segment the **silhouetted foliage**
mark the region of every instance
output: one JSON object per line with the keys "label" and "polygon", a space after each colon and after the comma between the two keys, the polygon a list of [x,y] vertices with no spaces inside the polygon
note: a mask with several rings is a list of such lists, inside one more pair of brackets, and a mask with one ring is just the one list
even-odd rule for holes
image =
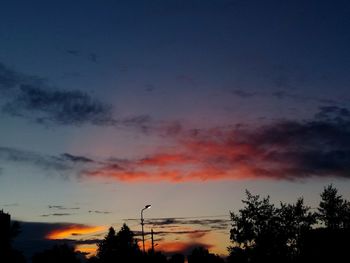
{"label": "silhouetted foliage", "polygon": [[117,234],[116,234],[113,227],[110,228],[108,233],[104,239],[99,245],[98,243],[97,257],[101,263],[109,263],[118,261],[119,262],[137,262],[141,256],[141,252],[138,246],[137,241],[134,237],[133,233],[125,223]]}
{"label": "silhouetted foliage", "polygon": [[321,194],[321,201],[319,205],[318,212],[318,216],[320,220],[324,223],[327,228],[334,229],[344,228],[349,226],[349,212],[350,208],[349,202],[344,200],[342,196],[338,194],[338,190],[331,185],[330,185],[323,189],[325,190]]}
{"label": "silhouetted foliage", "polygon": [[238,214],[231,213],[232,226],[230,238],[242,251],[246,252],[245,256],[249,262],[263,262],[270,261],[274,258],[277,251],[279,252],[284,249],[282,243],[279,229],[280,227],[279,223],[280,221],[277,215],[277,211],[273,204],[270,204],[270,200],[269,197],[261,199],[259,195],[253,195],[248,191],[246,191],[247,199],[242,201],[245,205],[245,208],[241,209]]}
{"label": "silhouetted foliage", "polygon": [[210,254],[208,250],[202,247],[199,247],[194,249],[190,255],[188,255],[188,263],[224,263],[224,260],[220,257],[217,255],[211,253]]}
{"label": "silhouetted foliage", "polygon": [[281,241],[286,243],[282,246],[286,249],[282,252],[286,255],[281,255],[282,257],[287,258],[291,261],[299,257],[302,245],[302,241],[303,235],[309,231],[316,222],[316,214],[311,212],[309,207],[305,206],[303,198],[299,198],[295,204],[287,204],[281,203],[281,207],[277,211],[280,222],[279,229],[281,237]]}
{"label": "silhouetted foliage", "polygon": [[20,224],[17,222],[13,222],[11,225],[11,218],[9,214],[5,213],[2,211],[0,211],[0,262],[7,263],[23,263],[26,261],[25,258],[21,252],[17,250],[12,247],[12,242],[15,237],[20,233]]}
{"label": "silhouetted foliage", "polygon": [[350,229],[338,229],[322,228],[318,228],[308,231],[303,238],[303,245],[300,257],[298,262],[329,262],[344,263],[349,262],[350,254],[350,245],[349,241],[350,235]]}
{"label": "silhouetted foliage", "polygon": [[170,259],[169,258],[169,263],[184,263],[185,261],[185,256],[182,254],[177,253],[177,254],[172,255]]}
{"label": "silhouetted foliage", "polygon": [[19,222],[15,221],[14,221],[11,226],[10,233],[10,237],[11,241],[18,236],[21,232],[21,226]]}
{"label": "silhouetted foliage", "polygon": [[89,258],[88,257],[87,262],[90,263],[96,263],[100,262],[98,258],[95,256],[93,256]]}
{"label": "silhouetted foliage", "polygon": [[[231,212],[232,227],[230,238],[233,244],[229,249],[230,254],[228,258],[228,262],[242,263],[271,262],[348,262],[349,258],[350,244],[348,241],[350,238],[349,220],[350,216],[350,203],[338,194],[338,190],[331,185],[328,185],[321,194],[321,201],[318,209],[318,213],[311,212],[309,207],[305,206],[304,202],[302,198],[298,199],[295,204],[288,204],[282,203],[277,207],[270,203],[269,197],[262,198],[258,195],[253,195],[247,191],[247,199],[243,200],[244,208],[240,209],[238,213]],[[326,228],[314,228],[318,218]]]}
{"label": "silhouetted foliage", "polygon": [[166,263],[167,261],[167,259],[165,255],[160,252],[153,252],[151,249],[147,254],[143,255],[142,260],[141,262],[150,263]]}
{"label": "silhouetted foliage", "polygon": [[290,262],[299,255],[300,251],[301,241],[302,234],[311,229],[312,225],[316,222],[315,214],[310,212],[310,208],[305,206],[303,199],[299,199],[295,204],[287,204],[281,203],[280,209],[270,203],[269,196],[261,199],[259,195],[253,195],[248,191],[246,191],[247,199],[242,201],[246,206],[237,213],[231,212],[232,228],[230,238],[234,245],[229,248],[230,254],[229,260],[233,262]]}
{"label": "silhouetted foliage", "polygon": [[63,245],[56,245],[52,248],[39,253],[35,254],[32,259],[32,263],[49,263],[47,262],[54,263],[79,263],[80,261],[78,257],[78,253],[74,252],[74,248],[70,247],[66,244],[61,244]]}
{"label": "silhouetted foliage", "polygon": [[3,263],[25,263],[26,261],[25,257],[24,256],[21,251],[19,251],[15,249],[10,249],[12,250],[4,251],[2,252],[4,253],[0,253],[0,262]]}

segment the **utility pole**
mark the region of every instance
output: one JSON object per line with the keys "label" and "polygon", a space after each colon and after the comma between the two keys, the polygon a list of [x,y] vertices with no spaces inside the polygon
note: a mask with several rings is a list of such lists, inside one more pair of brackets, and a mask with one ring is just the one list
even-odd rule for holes
{"label": "utility pole", "polygon": [[153,229],[151,229],[151,234],[152,248],[152,253],[154,253],[154,239],[153,235],[154,235]]}

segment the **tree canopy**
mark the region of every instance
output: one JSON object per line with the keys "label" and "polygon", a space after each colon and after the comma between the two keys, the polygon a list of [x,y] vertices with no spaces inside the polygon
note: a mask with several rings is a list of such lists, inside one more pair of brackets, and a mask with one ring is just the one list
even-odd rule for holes
{"label": "tree canopy", "polygon": [[[349,249],[344,248],[344,244],[343,240],[350,238],[349,226],[350,210],[350,203],[342,197],[332,185],[328,185],[321,194],[321,200],[318,208],[318,212],[313,212],[309,207],[304,204],[303,198],[299,198],[294,204],[287,204],[281,202],[279,206],[272,204],[269,196],[261,198],[259,195],[254,195],[246,190],[246,199],[242,200],[244,207],[237,212],[231,212],[232,227],[230,233],[230,237],[232,245],[229,249],[230,254],[229,261],[238,263],[243,262],[300,262],[306,258],[311,259],[316,257],[315,251],[317,251],[316,243],[319,248],[327,245],[322,252],[318,252],[318,257],[333,259]],[[330,240],[337,245],[329,246]]]}
{"label": "tree canopy", "polygon": [[116,262],[116,260],[120,260],[122,262],[136,262],[140,258],[141,254],[137,241],[134,237],[134,234],[125,223],[117,234],[112,226],[104,239],[98,244],[97,257],[101,263],[107,263]]}

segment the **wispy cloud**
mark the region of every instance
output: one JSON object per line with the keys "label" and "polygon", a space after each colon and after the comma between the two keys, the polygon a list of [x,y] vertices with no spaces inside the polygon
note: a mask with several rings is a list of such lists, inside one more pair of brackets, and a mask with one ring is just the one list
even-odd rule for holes
{"label": "wispy cloud", "polygon": [[245,98],[249,98],[253,97],[257,95],[257,93],[246,91],[242,89],[235,89],[231,91],[232,94],[238,97]]}
{"label": "wispy cloud", "polygon": [[113,120],[111,117],[111,107],[94,99],[87,94],[77,90],[70,91],[66,90],[49,89],[46,87],[22,84],[18,90],[18,94],[2,107],[4,112],[13,116],[17,116],[27,118],[31,118],[34,114],[36,122],[43,123],[53,123],[67,125],[89,123],[100,125],[109,125],[113,124]]}
{"label": "wispy cloud", "polygon": [[70,49],[66,50],[67,54],[75,56],[77,56],[81,53],[77,50],[73,49]]}
{"label": "wispy cloud", "polygon": [[[60,176],[65,179],[75,175],[79,176],[81,170],[86,169],[92,169],[92,167],[98,167],[98,162],[87,157],[83,156],[78,156],[66,153],[58,155],[49,155],[41,153],[20,149],[8,147],[4,147],[0,146],[0,161],[5,161],[8,163],[14,163],[17,165],[22,165],[31,167],[35,167],[41,169],[49,175],[56,174]],[[67,207],[56,205],[50,205],[49,208],[59,210],[68,210],[80,209],[77,207]]]}
{"label": "wispy cloud", "polygon": [[5,160],[9,162],[23,163],[25,164],[34,165],[47,170],[66,171],[72,168],[67,162],[63,162],[58,158],[51,156],[30,151],[7,147],[0,147],[0,160]]}
{"label": "wispy cloud", "polygon": [[300,121],[284,120],[274,122],[270,124],[252,128],[240,127],[228,128],[220,128],[208,130],[198,130],[194,133],[189,131],[180,131],[176,138],[178,143],[176,150],[162,151],[138,160],[134,160],[127,163],[116,163],[114,167],[109,165],[96,170],[88,171],[84,175],[110,177],[120,181],[133,182],[137,181],[148,182],[168,181],[173,182],[224,180],[231,180],[253,178],[295,180],[312,177],[336,177],[349,178],[350,162],[350,112],[346,108],[333,107],[322,107],[315,117],[309,120]]}
{"label": "wispy cloud", "polygon": [[[168,233],[177,234],[188,234],[200,232],[209,232],[213,230],[218,230],[227,229],[230,224],[230,220],[229,215],[225,216],[226,215],[218,215],[220,216],[198,217],[183,217],[161,218],[149,218],[145,220],[146,223],[154,228],[159,229],[167,229],[166,231],[162,230],[156,232],[162,234],[170,234]],[[200,228],[205,228],[203,229],[180,229],[184,226],[188,226]],[[128,219],[125,221],[139,221],[139,219]]]}
{"label": "wispy cloud", "polygon": [[47,206],[51,209],[64,210],[78,210],[81,208],[79,207],[68,207],[60,205],[51,205]]}
{"label": "wispy cloud", "polygon": [[137,159],[125,159],[116,157],[98,161],[86,156],[77,156],[67,153],[56,156],[49,156],[10,148],[0,147],[0,159],[5,159],[9,161],[27,163],[47,169],[56,169],[64,172],[73,171],[82,178],[109,178],[125,182],[158,182],[162,181],[176,183],[182,182],[249,179],[298,180],[313,177],[334,177],[349,178],[350,162],[350,113],[348,109],[335,106],[321,107],[319,112],[311,119],[302,121],[290,120],[280,120],[265,125],[253,127],[245,126],[231,126],[208,129],[186,129],[183,124],[170,133],[165,125],[163,136],[167,136],[176,143],[176,148],[164,149]]}
{"label": "wispy cloud", "polygon": [[109,214],[112,212],[108,211],[96,210],[90,210],[87,212],[91,213],[100,214]]}
{"label": "wispy cloud", "polygon": [[[129,127],[137,128],[142,130],[146,129],[147,125],[150,121],[150,117],[146,115],[123,117],[117,118],[113,117],[113,110],[112,106],[95,98],[88,93],[78,90],[68,90],[61,88],[52,87],[47,80],[36,76],[32,76],[13,70],[0,62],[0,92],[3,104],[2,108],[2,112],[11,116],[22,118],[34,121],[40,124],[51,125],[77,125],[90,124],[100,126]],[[75,50],[71,50],[70,54],[76,54]]]}
{"label": "wispy cloud", "polygon": [[337,103],[333,100],[325,97],[319,96],[308,96],[304,94],[296,92],[291,92],[287,90],[277,90],[270,92],[266,92],[250,91],[243,89],[235,89],[230,91],[230,94],[234,95],[236,97],[243,99],[254,99],[252,98],[268,99],[272,98],[280,100],[290,100],[300,102],[313,102],[318,103],[325,104],[327,105]]}
{"label": "wispy cloud", "polygon": [[74,214],[71,213],[52,213],[48,214],[43,214],[39,216],[43,217],[58,216],[58,217],[65,216],[69,216]]}
{"label": "wispy cloud", "polygon": [[78,156],[67,153],[63,153],[65,154],[61,154],[61,157],[66,160],[70,161],[74,163],[92,163],[95,161],[91,159],[84,156]]}

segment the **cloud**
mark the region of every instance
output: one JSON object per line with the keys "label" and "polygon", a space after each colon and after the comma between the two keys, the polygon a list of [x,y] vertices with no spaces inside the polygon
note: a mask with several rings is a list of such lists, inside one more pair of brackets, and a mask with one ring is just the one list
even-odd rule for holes
{"label": "cloud", "polygon": [[80,52],[77,50],[70,49],[65,51],[67,52],[67,53],[71,55],[76,56],[80,55]]}
{"label": "cloud", "polygon": [[8,207],[15,207],[19,206],[19,203],[7,203],[9,204],[4,204],[1,206]]}
{"label": "cloud", "polygon": [[190,156],[186,156],[182,154],[178,154],[167,153],[163,154],[157,154],[150,157],[148,157],[141,159],[138,163],[139,165],[144,166],[161,166],[173,164],[180,164],[189,163],[193,162],[193,161]]}
{"label": "cloud", "polygon": [[74,214],[71,213],[53,213],[49,214],[43,214],[39,216],[44,217],[57,216],[61,217],[59,216],[69,216]]}
{"label": "cloud", "polygon": [[[38,168],[45,171],[50,175],[53,174],[57,174],[63,178],[67,179],[71,176],[79,177],[81,169],[92,169],[92,165],[96,166],[98,162],[89,158],[82,156],[76,156],[71,154],[65,153],[57,156],[53,155],[49,155],[31,151],[20,149],[0,146],[0,161],[5,161],[8,163],[12,162],[18,165],[23,165]],[[50,208],[55,209],[69,209],[71,210],[80,208],[72,207],[70,208],[56,205],[54,206],[49,206]]]}
{"label": "cloud", "polygon": [[313,118],[306,120],[281,120],[258,126],[230,126],[207,129],[188,129],[182,124],[178,124],[175,129],[169,128],[165,125],[158,128],[165,128],[162,136],[174,142],[176,146],[169,149],[161,149],[152,154],[135,159],[110,158],[106,160],[97,161],[84,156],[78,156],[67,153],[56,156],[49,156],[10,148],[0,147],[0,158],[15,162],[30,163],[45,169],[51,169],[61,171],[66,173],[73,172],[82,179],[89,178],[108,178],[124,182],[145,182],[149,183],[160,182],[180,183],[185,182],[252,179],[289,180],[300,180],[313,177],[327,177],[350,178],[350,110],[336,106],[329,106],[320,108]]}
{"label": "cloud", "polygon": [[66,171],[72,169],[72,166],[62,161],[55,157],[42,154],[30,151],[7,147],[0,147],[0,160],[5,160],[9,162],[23,163],[37,166],[45,170]]}
{"label": "cloud", "polygon": [[49,89],[44,87],[29,85],[21,85],[16,96],[2,108],[4,112],[13,116],[17,116],[29,118],[33,115],[36,116],[35,120],[40,123],[53,123],[67,125],[88,123],[100,125],[109,125],[113,124],[113,120],[111,117],[111,107],[100,102],[94,99],[87,94],[77,90],[70,91],[66,90]]}
{"label": "cloud", "polygon": [[50,231],[45,237],[47,239],[55,240],[56,239],[64,239],[71,238],[74,236],[84,235],[89,234],[100,232],[106,229],[104,228],[106,227],[98,226],[91,226],[79,224],[68,224],[70,225],[65,224]]}
{"label": "cloud", "polygon": [[194,249],[198,247],[202,247],[209,250],[214,246],[212,245],[211,245],[203,243],[185,242],[178,241],[174,241],[172,242],[161,242],[157,248],[159,250],[160,250],[166,254],[171,254],[180,253],[185,255],[189,255],[192,251]]}
{"label": "cloud", "polygon": [[87,212],[91,213],[102,214],[109,214],[112,212],[108,211],[94,210],[90,210]]}
{"label": "cloud", "polygon": [[[0,62],[0,93],[3,103],[2,112],[11,116],[31,120],[37,123],[47,125],[77,125],[90,124],[98,126],[130,127],[139,129],[143,131],[147,129],[151,121],[149,115],[140,115],[125,117],[115,118],[111,115],[113,110],[112,106],[97,99],[85,92],[78,90],[69,90],[51,87],[45,79],[24,74],[11,69]],[[69,54],[79,54],[73,50],[69,50]]]}
{"label": "cloud", "polygon": [[47,206],[51,209],[64,210],[78,210],[81,208],[79,207],[67,207],[59,205],[51,205]]}
{"label": "cloud", "polygon": [[68,160],[74,163],[92,163],[95,161],[91,159],[84,156],[78,156],[67,153],[63,153],[65,154],[61,154],[61,157],[66,160]]}
{"label": "cloud", "polygon": [[285,100],[287,99],[295,101],[304,102],[302,103],[309,102],[314,102],[324,104],[332,104],[336,103],[335,101],[328,98],[321,97],[317,96],[308,96],[304,94],[290,92],[285,90],[278,90],[270,92],[267,92],[247,91],[243,89],[235,89],[230,91],[230,94],[243,99],[247,99],[258,98],[267,99],[274,98],[280,100]]}
{"label": "cloud", "polygon": [[335,121],[339,123],[343,123],[350,119],[350,111],[349,109],[336,106],[322,106],[324,107],[320,107],[320,111],[315,115],[315,118],[324,121],[329,121],[327,122]]}
{"label": "cloud", "polygon": [[3,64],[0,61],[0,90],[5,90],[15,88],[22,80],[22,76],[16,72],[8,68]]}
{"label": "cloud", "polygon": [[88,56],[89,60],[94,63],[97,63],[98,62],[97,55],[94,53],[90,53]]}
{"label": "cloud", "polygon": [[[15,240],[15,248],[22,250],[29,259],[35,253],[49,248],[56,244],[66,243],[79,249],[84,248],[83,251],[87,246],[92,249],[88,253],[95,253],[95,245],[101,241],[106,233],[107,228],[102,226],[94,226],[82,224],[66,223],[25,222],[20,222],[21,228],[21,234]],[[208,249],[213,248],[210,228],[204,229],[196,229],[191,226],[184,226],[178,225],[176,229],[175,225],[168,226],[167,230],[160,230],[155,227],[155,241],[157,244],[157,250],[170,254],[178,252],[188,254],[195,247],[201,246]],[[136,237],[140,237],[142,233],[134,231]],[[150,240],[146,239],[146,246],[150,248]]]}
{"label": "cloud", "polygon": [[0,63],[0,91],[7,102],[2,108],[2,111],[10,115],[29,119],[33,119],[37,122],[42,123],[51,123],[67,125],[89,123],[97,125],[113,125],[115,121],[111,116],[111,106],[101,102],[93,98],[88,94],[78,90],[70,90],[58,89],[50,87],[46,80],[35,76],[31,76],[15,71]]}
{"label": "cloud", "polygon": [[248,92],[244,90],[240,89],[234,89],[236,90],[232,90],[231,93],[236,96],[238,97],[245,98],[250,98],[256,96],[257,94],[252,92]]}
{"label": "cloud", "polygon": [[[60,223],[29,222],[20,222],[21,230],[20,234],[14,241],[14,247],[24,252],[28,259],[35,253],[51,248],[51,247],[56,244],[66,243],[73,246],[80,244],[91,244],[95,243],[99,241],[99,239],[94,238],[90,240],[83,233],[94,233],[93,230],[99,231],[104,229],[103,227],[95,226],[91,226],[82,224]],[[54,237],[63,237],[57,239]]]}
{"label": "cloud", "polygon": [[116,167],[106,166],[85,173],[86,176],[108,177],[125,182],[157,182],[162,181],[177,182],[225,180],[250,179],[272,179],[295,180],[313,177],[333,177],[350,178],[350,113],[348,109],[334,106],[332,107],[322,107],[314,118],[302,121],[282,120],[258,127],[220,127],[215,129],[191,131],[180,131],[176,137],[177,145],[176,150],[166,151],[161,151],[152,155],[136,160],[131,160],[126,163],[115,163]]}
{"label": "cloud", "polygon": [[[166,234],[170,233],[177,234],[188,234],[200,232],[200,233],[204,232],[208,232],[214,230],[218,230],[227,229],[230,225],[230,220],[229,215],[219,215],[221,216],[199,217],[184,217],[162,218],[153,218],[145,219],[146,225],[151,225],[155,228],[160,229],[168,229],[165,231],[157,231],[157,233]],[[191,230],[185,229],[179,229],[184,226],[192,226],[203,227],[206,229],[189,229]],[[125,221],[139,221],[139,219],[128,219]]]}

